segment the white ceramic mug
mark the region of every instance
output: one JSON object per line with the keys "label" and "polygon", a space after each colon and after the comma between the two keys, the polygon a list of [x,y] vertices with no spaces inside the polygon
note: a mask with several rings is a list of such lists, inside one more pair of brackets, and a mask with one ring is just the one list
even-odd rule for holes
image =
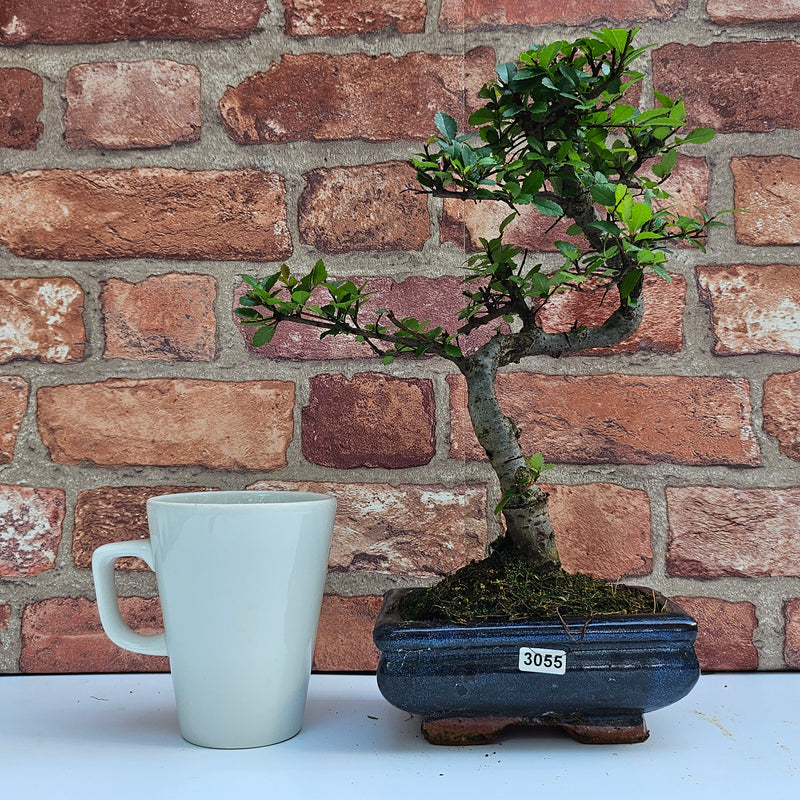
{"label": "white ceramic mug", "polygon": [[[151,539],[102,545],[94,552],[92,565],[101,622],[108,637],[120,647],[140,653],[169,656],[181,733],[187,741],[206,747],[245,748],[277,743],[295,735],[301,728],[337,503],[330,495],[287,491],[222,491],[163,495],[146,501]],[[139,635],[125,624],[120,614],[114,582],[114,560],[131,555],[143,559],[156,574],[166,633],[151,636]]]}

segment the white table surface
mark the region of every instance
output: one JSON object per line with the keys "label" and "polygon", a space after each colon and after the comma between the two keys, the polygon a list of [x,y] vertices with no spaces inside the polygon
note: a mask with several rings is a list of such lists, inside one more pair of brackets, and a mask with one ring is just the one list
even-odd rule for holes
{"label": "white table surface", "polygon": [[430,746],[419,733],[420,720],[388,705],[380,696],[373,676],[312,675],[303,729],[296,738],[267,748],[231,751],[210,750],[187,744],[178,733],[170,677],[164,674],[0,676],[0,796],[20,800],[203,798],[295,798],[329,800],[456,798],[538,798],[611,797],[676,798],[760,798],[779,800],[800,795],[800,673],[704,675],[690,695],[671,707],[645,716],[652,735],[646,743],[622,746],[590,746],[577,744],[558,731],[540,729],[507,733],[501,744],[461,747]]}

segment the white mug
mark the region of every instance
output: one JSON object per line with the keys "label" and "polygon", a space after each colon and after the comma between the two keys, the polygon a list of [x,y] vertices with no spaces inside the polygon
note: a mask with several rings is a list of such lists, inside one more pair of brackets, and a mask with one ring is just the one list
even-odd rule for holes
{"label": "white mug", "polygon": [[[151,539],[102,545],[94,552],[92,565],[100,617],[107,636],[120,647],[140,653],[169,656],[181,735],[191,743],[215,748],[246,748],[273,744],[295,736],[301,727],[332,537],[336,500],[330,495],[288,491],[220,491],[165,495],[148,499],[146,506]],[[135,632],[124,623],[120,614],[114,582],[114,560],[126,556],[140,557],[155,571],[166,632],[149,637]]]}

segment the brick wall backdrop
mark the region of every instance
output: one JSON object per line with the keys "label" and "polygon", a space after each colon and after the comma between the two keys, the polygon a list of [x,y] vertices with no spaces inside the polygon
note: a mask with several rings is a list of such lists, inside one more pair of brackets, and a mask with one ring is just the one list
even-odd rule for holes
{"label": "brick wall backdrop", "polygon": [[[646,320],[634,338],[611,353],[592,352],[560,360],[531,359],[498,381],[503,402],[517,413],[526,442],[559,464],[549,475],[561,553],[566,567],[656,587],[684,603],[700,620],[700,656],[705,669],[800,668],[800,115],[799,0],[608,0],[604,3],[455,0],[4,0],[0,19],[0,672],[164,670],[164,661],[123,652],[106,640],[99,628],[89,567],[92,550],[101,543],[145,535],[144,501],[150,495],[187,488],[313,487],[336,493],[340,506],[315,663],[320,670],[371,670],[376,663],[370,628],[383,591],[398,584],[427,582],[481,554],[498,529],[490,511],[499,498],[465,419],[463,381],[442,363],[399,360],[387,368],[359,343],[326,339],[286,326],[267,347],[255,348],[232,314],[242,272],[266,275],[286,259],[299,266],[323,257],[334,275],[372,278],[381,302],[448,322],[458,309],[451,297],[466,252],[505,213],[486,204],[464,208],[403,192],[412,177],[405,160],[433,128],[432,115],[440,108],[463,120],[496,63],[511,60],[531,42],[581,35],[599,25],[641,25],[641,42],[657,44],[643,59],[642,108],[652,105],[652,88],[684,95],[692,122],[717,128],[719,137],[702,151],[687,147],[671,185],[682,207],[747,208],[730,227],[711,231],[708,254],[683,250],[669,262],[673,282],[650,281]],[[124,613],[144,631],[161,624],[152,576],[133,563],[119,572]],[[510,232],[516,242],[548,255],[560,233],[525,215]],[[570,300],[552,308],[548,324],[569,326],[583,310]]]}

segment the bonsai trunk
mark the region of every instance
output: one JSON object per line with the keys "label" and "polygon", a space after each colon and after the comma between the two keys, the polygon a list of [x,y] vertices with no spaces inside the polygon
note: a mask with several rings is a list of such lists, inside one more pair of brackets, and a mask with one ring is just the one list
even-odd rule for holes
{"label": "bonsai trunk", "polygon": [[461,367],[467,383],[469,415],[476,435],[498,477],[502,496],[510,498],[503,508],[508,538],[519,551],[530,557],[540,557],[559,563],[554,532],[549,515],[547,494],[530,481],[530,474],[519,442],[520,430],[501,410],[495,389],[495,379],[498,367],[498,346],[498,339],[493,339]]}

